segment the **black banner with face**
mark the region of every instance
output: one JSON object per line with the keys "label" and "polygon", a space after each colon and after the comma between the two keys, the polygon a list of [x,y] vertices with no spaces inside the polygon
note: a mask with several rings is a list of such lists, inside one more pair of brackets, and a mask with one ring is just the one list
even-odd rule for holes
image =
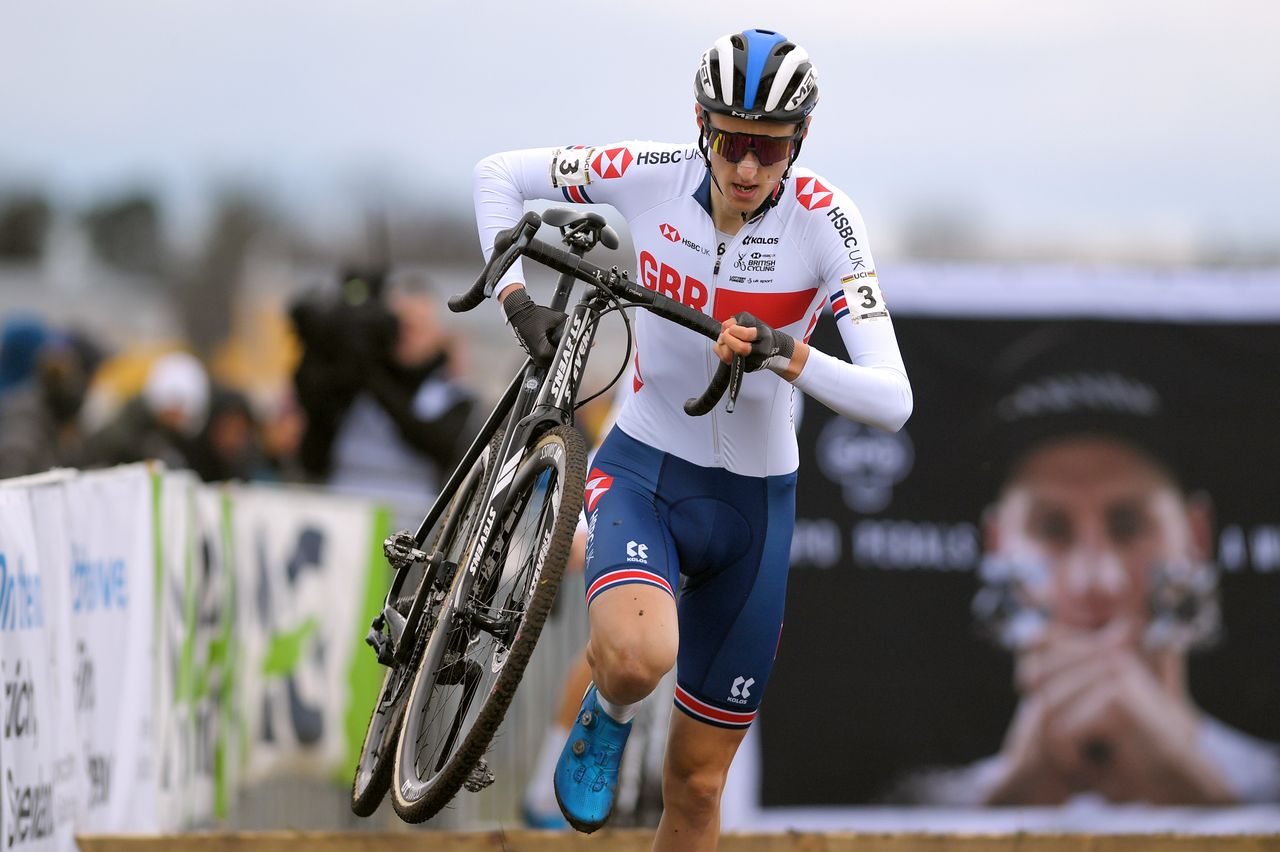
{"label": "black banner with face", "polygon": [[[1187,804],[1280,800],[1280,629],[1280,324],[961,318],[897,316],[894,323],[914,392],[915,412],[902,432],[891,435],[838,417],[807,399],[800,431],[801,461],[793,560],[783,641],[761,714],[761,805],[922,804],[1060,804],[1086,794],[1117,801]],[[827,353],[845,351],[831,321],[823,320],[813,343]]]}

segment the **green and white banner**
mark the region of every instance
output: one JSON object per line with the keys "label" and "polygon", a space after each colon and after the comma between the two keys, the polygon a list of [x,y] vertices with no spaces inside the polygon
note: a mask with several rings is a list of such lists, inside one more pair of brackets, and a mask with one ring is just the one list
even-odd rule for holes
{"label": "green and white banner", "polygon": [[256,487],[233,489],[231,508],[237,588],[237,636],[240,644],[241,702],[245,716],[244,780],[249,784],[285,770],[327,778],[349,775],[382,675],[375,658],[362,641],[389,581],[379,544],[387,532],[387,513],[371,510],[367,502],[299,490]]}
{"label": "green and white banner", "polygon": [[6,849],[74,851],[73,833],[154,833],[213,826],[227,815],[238,785],[298,772],[326,779],[349,779],[383,672],[362,640],[390,579],[379,545],[389,531],[389,515],[368,502],[292,487],[206,486],[189,473],[136,465],[96,472],[62,471],[0,483],[0,662],[4,684],[4,735],[0,745],[0,844]]}

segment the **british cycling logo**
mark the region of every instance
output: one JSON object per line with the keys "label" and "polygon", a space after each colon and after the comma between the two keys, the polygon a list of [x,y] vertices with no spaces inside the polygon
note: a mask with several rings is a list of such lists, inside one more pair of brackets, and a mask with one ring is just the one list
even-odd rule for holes
{"label": "british cycling logo", "polygon": [[592,168],[601,179],[612,179],[622,177],[635,158],[627,147],[616,147],[604,150],[592,160]]}
{"label": "british cycling logo", "polygon": [[801,177],[796,180],[796,197],[800,204],[809,210],[814,210],[829,207],[832,201],[833,193],[814,177]]}
{"label": "british cycling logo", "polygon": [[832,417],[823,427],[817,440],[815,450],[820,469],[828,479],[840,485],[846,506],[857,512],[872,513],[885,509],[891,503],[893,486],[903,481],[913,468],[914,448],[905,431],[890,433],[839,417]]}
{"label": "british cycling logo", "polygon": [[769,273],[776,271],[776,257],[774,253],[767,253],[756,251],[740,251],[733,265],[735,269],[745,272]]}
{"label": "british cycling logo", "polygon": [[38,771],[35,784],[23,785],[15,780],[13,769],[8,768],[5,775],[6,799],[8,806],[8,818],[5,822],[6,848],[12,848],[16,845],[46,837],[53,833],[54,827],[52,808],[52,783],[43,782],[42,774]]}

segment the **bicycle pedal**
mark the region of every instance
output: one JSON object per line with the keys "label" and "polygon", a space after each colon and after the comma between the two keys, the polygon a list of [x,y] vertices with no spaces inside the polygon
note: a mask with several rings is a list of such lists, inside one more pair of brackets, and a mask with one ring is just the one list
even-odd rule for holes
{"label": "bicycle pedal", "polygon": [[400,530],[384,539],[383,546],[384,555],[393,569],[398,570],[413,563],[425,561],[427,557],[426,553],[418,548],[416,538],[407,530]]}
{"label": "bicycle pedal", "polygon": [[394,647],[390,637],[385,634],[379,629],[370,629],[365,639],[365,643],[374,649],[379,663],[385,666],[390,666],[394,664]]}
{"label": "bicycle pedal", "polygon": [[481,791],[494,783],[495,777],[488,765],[486,760],[482,758],[471,771],[463,784],[464,788],[469,792],[475,793]]}

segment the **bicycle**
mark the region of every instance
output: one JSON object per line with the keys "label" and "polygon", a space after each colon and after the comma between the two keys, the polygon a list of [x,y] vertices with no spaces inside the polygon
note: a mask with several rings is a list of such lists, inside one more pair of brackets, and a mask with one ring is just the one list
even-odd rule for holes
{"label": "bicycle", "polygon": [[[549,306],[564,313],[576,282],[588,285],[565,323],[554,357],[545,368],[526,358],[415,533],[400,531],[383,542],[394,576],[381,612],[373,620],[366,641],[388,669],[364,739],[352,789],[352,809],[361,816],[372,814],[390,788],[396,813],[408,823],[432,818],[464,787],[477,792],[495,780],[483,758],[512,698],[558,590],[583,500],[587,452],[583,436],[573,425],[575,409],[606,390],[621,376],[630,360],[629,308],[641,307],[715,340],[721,331],[720,322],[657,291],[645,288],[616,267],[606,270],[583,259],[598,244],[617,249],[618,236],[599,214],[556,209],[526,214],[514,228],[499,235],[489,261],[473,287],[447,301],[454,313],[471,310],[492,295],[497,281],[521,255],[561,272]],[[578,403],[580,386],[600,319],[617,310],[628,325],[628,352],[616,376],[600,392]],[[703,395],[684,404],[689,416],[705,415],[728,392],[727,410],[732,412],[744,370],[741,358],[719,365]],[[535,238],[543,222],[559,230],[567,251]]]}

